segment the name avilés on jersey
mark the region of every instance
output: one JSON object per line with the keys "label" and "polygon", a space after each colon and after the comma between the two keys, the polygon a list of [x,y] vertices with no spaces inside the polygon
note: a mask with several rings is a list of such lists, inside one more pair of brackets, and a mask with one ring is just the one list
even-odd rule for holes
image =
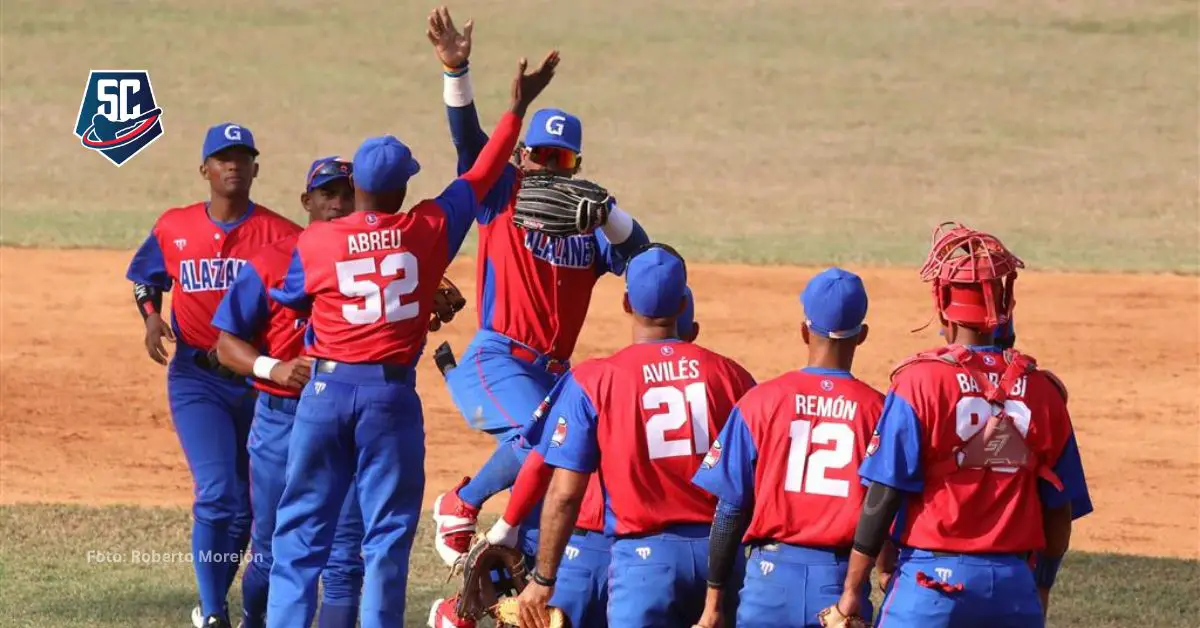
{"label": "name avil\u00e9s on jersey", "polygon": [[525,231],[524,245],[536,258],[544,260],[554,266],[573,268],[591,268],[595,260],[596,252],[596,246],[595,237],[591,235],[577,235],[562,237],[554,237],[534,231]]}
{"label": "name avil\u00e9s on jersey", "polygon": [[233,282],[241,268],[245,264],[245,260],[234,258],[219,258],[214,258],[181,260],[178,275],[178,284],[184,292],[225,291]]}
{"label": "name avil\u00e9s on jersey", "polygon": [[642,366],[644,382],[648,384],[655,383],[662,383],[683,380],[694,380],[700,378],[700,361],[693,359],[682,358],[677,360],[646,364]]}

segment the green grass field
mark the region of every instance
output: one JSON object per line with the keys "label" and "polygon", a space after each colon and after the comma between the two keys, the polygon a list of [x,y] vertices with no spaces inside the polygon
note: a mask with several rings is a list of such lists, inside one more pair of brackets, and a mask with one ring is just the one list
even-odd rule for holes
{"label": "green grass field", "polygon": [[[129,626],[184,626],[195,597],[190,564],[164,561],[156,563],[137,557],[187,552],[190,515],[183,510],[118,507],[98,508],[58,506],[0,506],[0,615],[11,628],[113,628]],[[1193,561],[1141,558],[1108,554],[1072,553],[1064,564],[1052,603],[1052,628],[1108,628],[1192,626],[1200,615],[1200,565]],[[410,626],[424,626],[424,614],[434,598],[450,590],[442,581],[444,571],[431,549],[432,526],[425,522],[421,527],[409,588]],[[230,596],[235,607],[240,600],[237,590]]]}
{"label": "green grass field", "polygon": [[[792,0],[724,1],[655,0],[637,5],[602,0],[474,2],[455,3],[456,16],[477,20],[473,73],[485,125],[502,111],[517,56],[537,57],[555,45],[564,53],[560,75],[538,104],[563,106],[582,115],[587,132],[586,173],[609,186],[658,238],[680,243],[691,258],[761,262],[915,263],[934,223],[953,218],[1001,232],[1034,268],[1197,271],[1197,18],[1194,3],[1183,0],[950,1]],[[440,97],[440,70],[422,33],[429,4],[409,1],[212,3],[55,0],[8,0],[3,18],[4,142],[1,242],[21,246],[134,246],[164,208],[198,199],[206,192],[195,171],[203,129],[218,120],[233,119],[254,129],[263,152],[256,199],[295,215],[304,170],[316,155],[351,152],[367,136],[390,131],[410,142],[425,166],[413,194],[432,195],[451,177],[453,158]],[[165,137],[119,170],[84,149],[71,134],[89,68],[148,68],[164,113]]]}

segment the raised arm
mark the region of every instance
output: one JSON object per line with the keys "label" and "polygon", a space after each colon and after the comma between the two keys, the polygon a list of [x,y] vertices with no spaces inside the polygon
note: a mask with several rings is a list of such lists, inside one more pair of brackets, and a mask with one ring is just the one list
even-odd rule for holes
{"label": "raised arm", "polygon": [[458,159],[457,172],[460,176],[472,167],[488,140],[488,136],[482,129],[474,102],[474,96],[469,71],[469,59],[472,42],[473,21],[468,19],[461,33],[457,29],[447,8],[441,7],[432,11],[428,18],[427,35],[444,70],[444,83],[443,94],[452,140],[455,146]]}
{"label": "raised arm", "polygon": [[649,238],[645,230],[632,216],[621,209],[614,201],[605,224],[601,226],[596,235],[604,265],[604,270],[617,275],[621,275],[629,258],[642,247],[649,243]]}

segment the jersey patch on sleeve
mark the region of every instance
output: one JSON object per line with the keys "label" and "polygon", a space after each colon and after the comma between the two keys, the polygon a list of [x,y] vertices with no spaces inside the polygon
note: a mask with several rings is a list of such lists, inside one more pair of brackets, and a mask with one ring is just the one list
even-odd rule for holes
{"label": "jersey patch on sleeve", "polygon": [[722,453],[722,446],[719,440],[714,440],[714,441],[704,458],[701,464],[701,469],[710,469],[719,463]]}
{"label": "jersey patch on sleeve", "polygon": [[565,417],[560,416],[557,420],[556,425],[549,444],[550,447],[561,447],[567,436],[567,421]]}
{"label": "jersey patch on sleeve", "polygon": [[880,445],[880,435],[878,429],[873,431],[873,433],[866,449],[866,456],[871,456],[877,451]]}

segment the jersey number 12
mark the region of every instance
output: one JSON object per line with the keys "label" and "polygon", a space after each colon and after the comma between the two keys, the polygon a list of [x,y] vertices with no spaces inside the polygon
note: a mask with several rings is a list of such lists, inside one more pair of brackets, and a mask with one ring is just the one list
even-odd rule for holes
{"label": "jersey number 12", "polygon": [[[790,423],[790,444],[784,486],[784,491],[838,497],[849,497],[849,481],[827,477],[828,469],[843,469],[853,461],[853,451],[855,436],[853,429],[845,423],[820,423],[814,426],[809,420],[795,420]],[[814,451],[809,455],[809,444],[833,444],[833,448]]]}
{"label": "jersey number 12", "polygon": [[402,272],[402,277],[392,280],[382,289],[372,280],[359,278],[376,272],[376,262],[374,258],[366,258],[343,261],[335,264],[339,291],[346,297],[360,297],[364,299],[362,306],[351,303],[342,305],[342,317],[351,324],[362,325],[374,323],[383,318],[390,323],[414,318],[419,314],[420,302],[401,304],[401,297],[412,294],[416,290],[418,282],[418,260],[410,251],[389,254],[378,264],[378,274],[385,278],[393,277]]}

